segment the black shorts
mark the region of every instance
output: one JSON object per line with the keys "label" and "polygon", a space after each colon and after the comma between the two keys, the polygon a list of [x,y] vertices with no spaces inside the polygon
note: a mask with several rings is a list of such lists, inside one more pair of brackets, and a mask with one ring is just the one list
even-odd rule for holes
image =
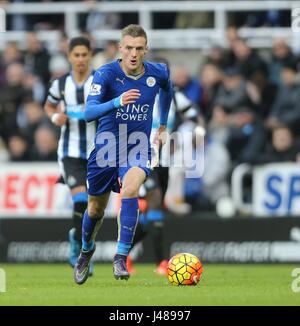
{"label": "black shorts", "polygon": [[159,166],[159,167],[154,168],[151,172],[144,184],[144,186],[147,192],[157,188],[160,188],[162,193],[163,198],[167,190],[168,184],[168,176],[169,168],[167,167],[163,167]]}
{"label": "black shorts", "polygon": [[59,162],[60,164],[61,170],[63,176],[64,182],[70,189],[72,189],[79,186],[85,186],[86,188],[87,168],[87,160],[79,158],[65,157]]}

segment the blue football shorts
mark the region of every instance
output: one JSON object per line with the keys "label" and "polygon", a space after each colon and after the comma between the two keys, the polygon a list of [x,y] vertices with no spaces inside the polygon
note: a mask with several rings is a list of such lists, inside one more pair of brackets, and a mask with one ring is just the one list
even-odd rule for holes
{"label": "blue football shorts", "polygon": [[[110,166],[100,167],[97,161],[97,151],[95,148],[91,153],[88,160],[87,169],[87,186],[88,194],[92,196],[98,196],[111,191],[117,192],[119,193],[120,191],[122,180],[129,169],[136,166],[130,165],[125,166],[127,167],[121,167],[115,164],[117,166]],[[147,166],[140,166],[136,165],[140,168],[145,172],[147,178],[151,172],[151,168]]]}

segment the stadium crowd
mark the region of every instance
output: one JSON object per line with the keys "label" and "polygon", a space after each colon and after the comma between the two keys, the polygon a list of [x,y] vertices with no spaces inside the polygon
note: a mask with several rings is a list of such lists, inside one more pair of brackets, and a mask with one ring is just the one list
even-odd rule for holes
{"label": "stadium crowd", "polygon": [[[199,145],[205,147],[205,175],[201,178],[178,181],[183,172],[178,170],[170,170],[170,187],[173,192],[173,198],[169,198],[169,207],[183,201],[188,203],[193,210],[212,209],[218,199],[229,194],[229,177],[232,170],[236,165],[244,162],[255,165],[271,162],[299,160],[300,89],[299,76],[299,57],[293,53],[285,39],[275,39],[271,51],[263,56],[248,46],[246,41],[240,38],[234,26],[227,29],[227,48],[216,45],[201,55],[204,56],[199,72],[192,76],[185,65],[170,66],[173,84],[184,93],[198,111],[200,119],[194,122],[193,128],[201,121],[207,132],[204,144]],[[50,53],[39,40],[35,31],[28,32],[26,50],[21,50],[16,42],[7,43],[0,57],[0,162],[56,161],[57,142],[59,131],[47,118],[42,108],[45,101],[50,80],[67,72],[69,68],[67,56],[68,46],[68,39],[63,33],[56,53]],[[92,66],[96,68],[118,57],[118,45],[113,41],[106,43],[105,49],[95,47]],[[89,36],[88,31],[98,27],[93,24],[100,19],[90,13],[85,20],[85,35]],[[36,23],[32,21],[22,22],[22,17],[14,17],[11,22],[13,26]],[[178,129],[189,128],[188,122],[182,120],[176,124]],[[120,23],[119,17],[115,22],[114,27],[118,28]],[[195,155],[201,155],[201,151],[194,147]],[[181,187],[176,194],[176,185]],[[282,17],[276,16],[279,22]]]}

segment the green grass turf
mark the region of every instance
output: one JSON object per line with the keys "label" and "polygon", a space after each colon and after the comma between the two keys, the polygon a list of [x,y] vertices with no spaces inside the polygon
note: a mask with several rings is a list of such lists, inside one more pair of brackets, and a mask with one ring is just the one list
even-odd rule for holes
{"label": "green grass turf", "polygon": [[112,275],[112,266],[108,264],[99,264],[95,266],[95,275],[82,286],[76,285],[73,280],[71,268],[66,265],[24,265],[7,264],[0,267],[6,271],[7,285],[7,291],[0,294],[0,306],[5,305],[100,305],[105,306],[128,305],[132,306],[147,305],[155,306],[172,305],[178,306],[199,305],[300,305],[300,292],[294,293],[291,289],[292,278],[291,273],[297,265],[216,265],[208,264],[204,266],[203,278],[197,286],[171,286],[165,277],[153,274],[154,265],[135,264],[136,274],[131,277],[129,281],[116,281]]}

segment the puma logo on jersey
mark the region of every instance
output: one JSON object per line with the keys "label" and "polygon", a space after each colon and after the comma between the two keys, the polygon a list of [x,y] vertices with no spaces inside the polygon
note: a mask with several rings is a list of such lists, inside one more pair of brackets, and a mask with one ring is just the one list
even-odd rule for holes
{"label": "puma logo on jersey", "polygon": [[116,78],[116,81],[120,81],[118,82],[122,83],[123,86],[124,84],[125,78],[122,79],[122,80],[118,78]]}

